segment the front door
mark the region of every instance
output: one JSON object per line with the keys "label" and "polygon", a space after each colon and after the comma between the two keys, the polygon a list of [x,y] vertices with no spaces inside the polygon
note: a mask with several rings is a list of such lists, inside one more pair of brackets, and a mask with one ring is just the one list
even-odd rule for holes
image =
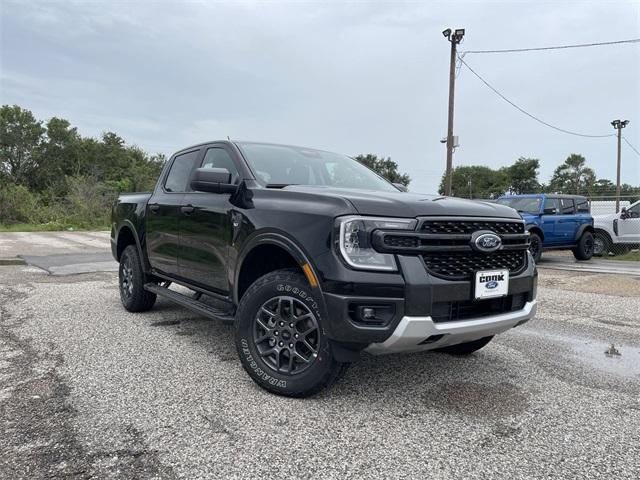
{"label": "front door", "polygon": [[179,216],[188,181],[200,149],[195,150],[177,155],[172,160],[167,174],[159,182],[146,207],[146,242],[148,258],[152,267],[162,273],[174,276],[178,274],[178,256],[180,243],[179,228]]}
{"label": "front door", "polygon": [[559,199],[555,198],[549,198],[547,197],[544,202],[543,209],[548,209],[555,208],[555,214],[543,214],[541,218],[542,222],[542,227],[544,235],[544,244],[549,245],[560,242],[559,235],[556,231],[556,225],[559,213],[561,208]]}
{"label": "front door", "polygon": [[627,209],[627,215],[625,219],[619,218],[618,222],[619,236],[620,240],[625,243],[640,243],[640,202],[638,202]]}
{"label": "front door", "polygon": [[[229,283],[227,273],[228,255],[232,237],[232,230],[230,194],[221,193],[197,192],[190,191],[185,194],[179,222],[180,230],[180,244],[179,267],[180,276],[192,283],[222,294],[229,293]],[[230,172],[234,183],[239,180],[238,170],[232,158],[232,153],[222,145],[213,145],[207,147],[203,158],[198,167],[203,168],[225,168]]]}

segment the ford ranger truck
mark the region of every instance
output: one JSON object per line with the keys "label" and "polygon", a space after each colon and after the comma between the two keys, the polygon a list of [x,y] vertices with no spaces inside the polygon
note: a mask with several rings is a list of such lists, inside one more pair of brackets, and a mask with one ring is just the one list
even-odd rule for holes
{"label": "ford ranger truck", "polygon": [[429,350],[465,356],[485,346],[497,334],[529,321],[536,312],[537,270],[530,254],[524,221],[514,209],[499,204],[404,192],[348,156],[309,148],[262,143],[217,141],[189,147],[174,154],[166,164],[152,193],[121,194],[112,208],[111,242],[113,255],[119,263],[119,292],[124,308],[134,313],[151,309],[158,296],[235,327],[235,344],[242,366],[255,382],[268,391],[292,397],[310,396],[336,381],[363,352],[374,355]]}

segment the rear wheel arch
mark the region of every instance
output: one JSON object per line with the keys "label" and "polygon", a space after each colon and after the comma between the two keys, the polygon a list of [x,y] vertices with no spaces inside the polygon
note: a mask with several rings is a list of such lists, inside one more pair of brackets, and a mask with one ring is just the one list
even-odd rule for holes
{"label": "rear wheel arch", "polygon": [[134,244],[140,253],[139,245],[135,231],[131,226],[125,224],[118,230],[117,239],[117,245],[116,249],[117,255],[117,260],[119,261],[126,247]]}

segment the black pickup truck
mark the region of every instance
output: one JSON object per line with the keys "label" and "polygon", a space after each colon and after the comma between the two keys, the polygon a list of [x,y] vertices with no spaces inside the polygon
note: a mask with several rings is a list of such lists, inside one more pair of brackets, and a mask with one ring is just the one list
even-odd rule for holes
{"label": "black pickup truck", "polygon": [[277,394],[300,397],[311,395],[334,382],[363,351],[372,354],[433,350],[456,355],[467,355],[485,346],[496,334],[526,322],[536,314],[537,271],[528,250],[528,234],[520,214],[504,205],[404,192],[348,156],[314,149],[265,143],[214,141],[179,150],[167,163],[152,193],[122,194],[113,207],[111,238],[113,255],[119,263],[120,298],[127,311],[138,312],[151,309],[158,296],[234,326],[236,347],[244,369],[262,387]]}

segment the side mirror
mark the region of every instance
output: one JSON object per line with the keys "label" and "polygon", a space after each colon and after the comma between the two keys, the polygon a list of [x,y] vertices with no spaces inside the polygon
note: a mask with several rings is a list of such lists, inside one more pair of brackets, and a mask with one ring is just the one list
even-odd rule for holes
{"label": "side mirror", "polygon": [[629,218],[629,215],[627,210],[626,207],[623,207],[621,210],[620,214],[620,218],[624,220],[625,219]]}
{"label": "side mirror", "polygon": [[214,193],[234,193],[237,189],[237,185],[232,184],[232,174],[225,168],[199,168],[195,170],[190,183],[191,190]]}
{"label": "side mirror", "polygon": [[408,192],[408,188],[404,185],[400,183],[393,183],[393,184],[396,188],[402,192]]}
{"label": "side mirror", "polygon": [[550,207],[549,208],[545,208],[544,207],[543,214],[548,215],[556,215],[557,213],[557,209],[554,207]]}

